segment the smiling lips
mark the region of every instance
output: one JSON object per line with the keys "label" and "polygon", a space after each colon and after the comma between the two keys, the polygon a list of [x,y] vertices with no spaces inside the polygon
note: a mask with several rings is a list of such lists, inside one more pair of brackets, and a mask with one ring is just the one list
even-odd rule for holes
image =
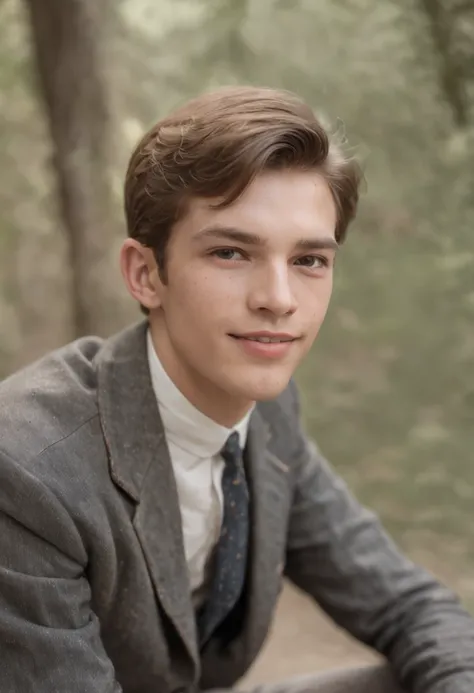
{"label": "smiling lips", "polygon": [[291,342],[297,338],[292,335],[287,333],[277,333],[266,331],[259,331],[257,332],[253,332],[245,333],[241,335],[230,335],[235,338],[240,339],[245,339],[267,343]]}
{"label": "smiling lips", "polygon": [[275,359],[281,358],[287,354],[293,343],[299,338],[287,333],[274,333],[266,331],[254,332],[241,335],[231,335],[249,355]]}

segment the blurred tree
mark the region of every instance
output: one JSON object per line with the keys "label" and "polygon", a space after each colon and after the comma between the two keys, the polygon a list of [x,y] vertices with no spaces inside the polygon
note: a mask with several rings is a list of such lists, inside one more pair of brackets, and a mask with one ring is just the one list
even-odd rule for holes
{"label": "blurred tree", "polygon": [[470,46],[469,55],[466,55],[466,48],[461,45],[461,26],[467,23],[469,16],[473,19],[474,2],[470,0],[443,2],[443,0],[419,0],[420,9],[426,16],[435,54],[438,70],[438,78],[442,95],[451,108],[455,125],[460,128],[465,128],[470,120],[470,110],[467,86],[468,78],[473,78],[474,58],[473,40]]}
{"label": "blurred tree", "polygon": [[28,7],[40,89],[46,109],[53,146],[53,161],[57,179],[58,197],[64,228],[67,235],[71,289],[71,305],[73,328],[76,336],[87,334],[107,334],[119,323],[120,308],[116,299],[117,283],[111,270],[111,259],[114,248],[115,233],[110,181],[109,158],[111,131],[105,73],[108,19],[111,11],[110,0],[70,0],[25,0]]}
{"label": "blurred tree", "polygon": [[39,111],[36,91],[31,88],[31,53],[26,8],[21,0],[3,0],[0,4],[0,275],[0,377],[69,338],[70,332],[68,296],[69,278],[63,270],[65,259],[65,243],[54,214],[55,201],[49,164],[51,148],[45,120]]}

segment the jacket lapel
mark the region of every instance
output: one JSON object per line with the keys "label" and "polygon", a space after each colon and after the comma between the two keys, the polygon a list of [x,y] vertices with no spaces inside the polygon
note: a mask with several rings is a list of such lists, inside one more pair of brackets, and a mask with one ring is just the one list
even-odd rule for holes
{"label": "jacket lapel", "polygon": [[150,378],[146,349],[146,321],[121,333],[107,342],[101,352],[98,365],[99,379],[99,410],[110,461],[110,471],[113,481],[137,503],[134,524],[160,604],[175,627],[196,664],[198,660],[197,640],[188,573],[184,551],[179,503],[175,481],[164,432]]}
{"label": "jacket lapel", "polygon": [[285,556],[287,520],[289,512],[290,500],[289,468],[272,451],[272,438],[269,426],[257,408],[250,425],[247,455],[247,461],[252,501],[252,524],[249,587],[244,633],[244,641],[247,656],[253,658],[265,639],[281,587]]}

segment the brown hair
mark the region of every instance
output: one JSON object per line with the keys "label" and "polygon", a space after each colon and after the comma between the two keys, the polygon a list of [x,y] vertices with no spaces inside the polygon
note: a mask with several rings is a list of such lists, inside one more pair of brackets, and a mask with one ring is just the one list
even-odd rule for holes
{"label": "brown hair", "polygon": [[332,140],[309,106],[291,92],[246,86],[224,88],[197,97],[167,117],[161,120],[144,135],[131,156],[125,183],[125,210],[129,236],[154,250],[160,272],[166,280],[166,247],[174,223],[185,214],[188,201],[194,197],[221,198],[218,207],[228,206],[238,198],[257,175],[263,171],[285,169],[319,170],[326,180],[335,200],[338,212],[336,239],[340,244],[344,241],[349,223],[355,217],[362,171],[356,161],[345,154],[340,146]]}

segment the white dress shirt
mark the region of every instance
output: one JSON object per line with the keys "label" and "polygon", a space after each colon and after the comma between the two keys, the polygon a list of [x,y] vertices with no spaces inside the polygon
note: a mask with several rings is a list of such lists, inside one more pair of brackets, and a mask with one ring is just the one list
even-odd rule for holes
{"label": "white dress shirt", "polygon": [[180,391],[166,373],[158,357],[149,332],[147,340],[148,359],[152,382],[164,428],[176,482],[181,512],[184,547],[194,604],[199,604],[204,598],[207,586],[207,569],[208,561],[219,537],[223,514],[223,501],[221,485],[224,461],[220,453],[231,432],[236,430],[239,434],[241,448],[245,447],[250,411],[232,430],[218,424],[199,411]]}

